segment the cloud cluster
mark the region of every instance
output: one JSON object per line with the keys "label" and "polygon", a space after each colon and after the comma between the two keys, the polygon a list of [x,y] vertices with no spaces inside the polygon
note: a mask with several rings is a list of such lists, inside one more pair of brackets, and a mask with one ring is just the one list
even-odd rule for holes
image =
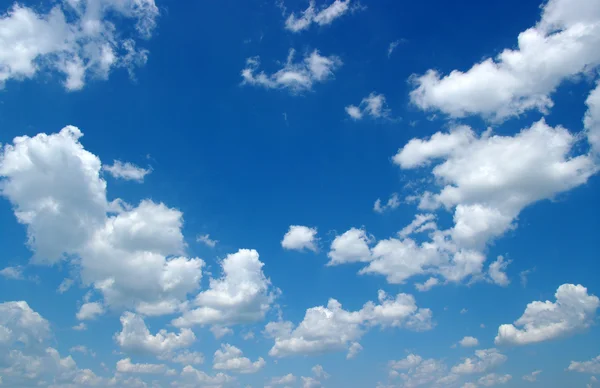
{"label": "cloud cluster", "polygon": [[[439,192],[426,191],[413,197],[421,210],[431,212],[445,210],[453,211],[453,226],[447,229],[439,229],[433,213],[417,214],[414,221],[400,232],[397,237],[378,241],[373,247],[374,239],[368,239],[364,231],[353,229],[337,237],[332,244],[330,252],[331,264],[358,262],[368,263],[359,273],[385,275],[389,283],[402,283],[415,275],[431,275],[427,283],[417,286],[422,291],[438,283],[438,276],[449,282],[471,281],[484,279],[485,249],[492,241],[517,226],[515,221],[522,210],[535,202],[547,199],[586,183],[599,169],[592,155],[572,153],[579,138],[560,126],[552,128],[541,120],[513,136],[493,135],[489,130],[479,136],[469,127],[459,126],[447,133],[438,132],[428,139],[412,139],[392,159],[403,170],[420,168],[430,170]],[[505,272],[509,262],[499,257],[489,268],[488,279],[497,284],[505,286],[510,282]],[[428,232],[428,239],[421,242],[417,233]]]}
{"label": "cloud cluster", "polygon": [[213,369],[218,370],[223,370],[236,372],[244,374],[250,374],[255,373],[262,369],[267,364],[261,356],[257,361],[253,362],[248,358],[243,356],[243,352],[238,348],[229,344],[222,344],[220,349],[217,350],[214,355],[213,365]]}
{"label": "cloud cluster", "polygon": [[349,358],[355,356],[358,351],[362,349],[358,341],[368,329],[377,326],[384,328],[391,327],[401,327],[416,331],[430,330],[433,326],[431,310],[417,307],[413,296],[406,294],[398,294],[395,298],[389,297],[384,291],[379,291],[378,299],[379,305],[368,301],[359,311],[350,311],[344,310],[341,304],[335,299],[329,299],[327,306],[319,306],[308,309],[303,320],[295,327],[290,321],[278,321],[267,324],[264,332],[276,341],[268,354],[274,357],[283,357],[300,354],[316,354],[347,350]]}
{"label": "cloud cluster", "polygon": [[[79,1],[61,0],[56,2],[48,12],[43,13],[17,3],[4,15],[0,17],[0,38],[3,48],[0,52],[0,86],[9,80],[18,80],[35,77],[39,72],[46,71],[59,72],[65,77],[64,85],[67,90],[80,90],[89,79],[106,79],[114,68],[125,68],[132,72],[135,67],[142,65],[147,61],[148,51],[136,49],[136,39],[140,38],[145,39],[150,37],[155,27],[159,12],[154,0],[85,0]],[[135,24],[134,33],[127,34],[129,29],[117,27],[116,19],[130,20]]]}

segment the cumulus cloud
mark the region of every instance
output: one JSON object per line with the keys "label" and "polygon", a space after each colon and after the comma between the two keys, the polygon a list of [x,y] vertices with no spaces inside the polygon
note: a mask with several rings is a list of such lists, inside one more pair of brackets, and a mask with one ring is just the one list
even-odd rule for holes
{"label": "cumulus cloud", "polygon": [[243,357],[243,352],[238,348],[229,344],[222,344],[220,349],[217,350],[214,355],[213,365],[213,369],[231,371],[246,374],[256,373],[266,365],[265,359],[261,358],[254,362],[252,362],[249,358]]}
{"label": "cumulus cloud", "polygon": [[328,6],[316,7],[315,0],[310,0],[308,8],[303,11],[298,15],[291,13],[287,18],[285,22],[285,28],[290,31],[297,33],[307,29],[314,23],[318,24],[320,26],[325,26],[331,24],[336,19],[342,16],[352,10],[351,4],[351,0],[336,0]]}
{"label": "cumulus cloud", "polygon": [[589,71],[600,64],[600,54],[596,48],[600,42],[600,7],[595,0],[549,0],[542,8],[541,18],[536,25],[519,34],[518,39],[518,49],[504,49],[495,59],[488,58],[464,72],[456,69],[444,77],[435,70],[429,70],[425,75],[412,77],[416,87],[411,93],[411,101],[423,110],[439,110],[453,117],[462,117],[475,114],[496,120],[501,120],[518,115],[533,109],[546,113],[553,105],[551,95],[562,82]]}
{"label": "cumulus cloud", "polygon": [[136,208],[118,200],[111,203],[107,202],[106,185],[100,174],[102,165],[99,158],[85,149],[80,142],[83,133],[76,127],[67,126],[58,133],[49,135],[42,133],[32,137],[25,136],[15,138],[12,144],[6,144],[0,152],[0,177],[3,183],[1,194],[12,203],[17,220],[27,227],[28,245],[34,254],[33,263],[54,264],[77,257],[74,263],[83,284],[92,286],[103,295],[105,306],[134,308],[148,315],[157,315],[175,312],[187,295],[199,289],[204,263],[201,259],[183,257],[185,246],[182,231],[182,213],[163,204],[144,199]]}
{"label": "cumulus cloud", "polygon": [[571,361],[571,362],[568,368],[569,371],[573,371],[577,372],[593,374],[600,374],[600,355],[588,361],[581,362]]}
{"label": "cumulus cloud", "polygon": [[327,254],[330,259],[328,265],[331,266],[347,263],[371,261],[371,253],[369,245],[372,243],[372,237],[368,236],[364,229],[351,228],[351,229],[342,234],[343,235],[336,236],[331,245],[330,252]]}
{"label": "cumulus cloud", "polygon": [[113,165],[104,165],[102,169],[115,178],[119,179],[136,181],[139,182],[143,182],[145,176],[152,172],[152,168],[145,169],[137,166],[129,162],[124,163],[118,160],[114,160]]}
{"label": "cumulus cloud", "polygon": [[278,377],[273,377],[270,381],[269,385],[274,386],[281,385],[294,384],[296,381],[296,376],[295,376],[291,373],[284,376]]}
{"label": "cumulus cloud", "polygon": [[[411,388],[416,387],[442,387],[448,379],[448,367],[441,361],[433,359],[426,359],[414,354],[409,354],[405,359],[394,361],[388,363],[390,370],[390,376],[392,379],[399,378],[402,380],[402,386]],[[457,378],[451,377],[452,384]]]}
{"label": "cumulus cloud", "polygon": [[363,99],[358,106],[352,105],[345,107],[346,112],[353,120],[359,120],[366,116],[373,118],[388,118],[390,114],[390,111],[386,103],[386,99],[384,95],[373,92]]}
{"label": "cumulus cloud", "polygon": [[305,226],[295,225],[291,225],[288,231],[281,242],[283,249],[302,251],[306,249],[314,252],[318,252],[317,241],[318,243],[317,232],[317,228],[312,228]]}
{"label": "cumulus cloud", "polygon": [[593,324],[600,301],[596,296],[588,294],[587,289],[581,285],[563,284],[557,290],[555,294],[556,302],[546,301],[535,301],[528,304],[523,315],[512,324],[504,324],[499,327],[495,342],[499,345],[524,345],[546,341],[570,335],[586,329]]}
{"label": "cumulus cloud", "polygon": [[216,339],[219,339],[227,335],[231,335],[233,334],[233,330],[229,328],[218,325],[215,325],[210,328],[211,333],[212,332]]}
{"label": "cumulus cloud", "polygon": [[456,374],[462,375],[466,374],[485,373],[490,370],[495,368],[502,364],[507,360],[506,356],[502,354],[495,348],[490,349],[476,350],[475,353],[475,357],[464,358],[463,362],[454,366],[451,371]]}
{"label": "cumulus cloud", "polygon": [[190,350],[185,350],[181,352],[175,354],[169,353],[166,358],[167,359],[173,362],[185,365],[199,365],[204,363],[204,356],[202,353],[189,351]]}
{"label": "cumulus cloud", "polygon": [[378,296],[379,304],[368,302],[359,311],[350,311],[344,310],[341,304],[335,299],[329,299],[327,306],[314,307],[307,310],[303,320],[295,327],[291,322],[285,321],[270,322],[266,325],[265,332],[268,336],[274,339],[275,343],[268,354],[274,357],[283,357],[301,354],[317,354],[347,350],[351,356],[359,349],[358,341],[368,329],[377,326],[385,328],[390,327],[401,327],[416,331],[429,330],[433,327],[431,310],[417,307],[413,296],[406,294],[398,294],[395,298],[389,297],[385,292],[380,291]]}
{"label": "cumulus cloud", "polygon": [[479,341],[475,338],[471,336],[466,336],[460,341],[459,342],[460,346],[465,347],[474,347],[479,345]]}
{"label": "cumulus cloud", "polygon": [[511,283],[506,274],[506,269],[511,262],[510,260],[505,260],[502,256],[498,256],[497,260],[490,265],[488,270],[488,274],[492,282],[498,285],[506,287]]}
{"label": "cumulus cloud", "polygon": [[[132,72],[134,67],[145,64],[149,51],[136,49],[136,39],[150,37],[155,26],[159,11],[153,0],[127,0],[123,1],[103,0],[84,0],[80,1],[62,0],[54,3],[51,9],[44,13],[16,3],[0,19],[0,40],[5,48],[0,55],[0,85],[4,85],[6,81],[28,79],[33,78],[39,73],[47,70],[60,73],[64,78],[64,87],[69,90],[82,89],[89,79],[107,79],[111,71],[116,68],[125,68]],[[134,23],[135,28],[116,28],[122,23],[115,23],[116,18]]]}
{"label": "cumulus cloud", "polygon": [[182,379],[196,385],[191,386],[205,386],[209,387],[214,386],[220,386],[234,382],[235,378],[223,373],[218,373],[213,376],[211,376],[188,365],[189,366],[184,367],[181,373]]}
{"label": "cumulus cloud", "polygon": [[584,126],[587,136],[587,138],[592,150],[596,155],[600,155],[600,82],[598,82],[596,88],[591,92],[586,101],[587,110],[584,119]]}
{"label": "cumulus cloud", "polygon": [[272,289],[270,280],[265,277],[262,269],[264,265],[259,259],[258,251],[246,249],[240,249],[237,253],[229,254],[221,263],[223,276],[219,278],[211,278],[209,289],[200,292],[193,303],[197,308],[185,311],[182,316],[174,320],[173,324],[178,327],[187,327],[195,325],[218,325],[229,326],[237,324],[256,322],[264,318],[265,314],[269,310],[279,291],[276,289]]}
{"label": "cumulus cloud", "polygon": [[79,369],[71,356],[63,358],[56,349],[50,347],[48,343],[52,337],[49,322],[23,301],[0,303],[0,365],[2,365],[2,383],[8,387],[53,386],[67,386],[77,388],[85,385],[107,386],[108,381],[97,376],[89,369]]}
{"label": "cumulus cloud", "polygon": [[433,277],[429,277],[424,283],[415,283],[415,286],[418,291],[423,292],[428,291],[435,286],[440,284],[439,279]]}
{"label": "cumulus cloud", "polygon": [[[163,329],[154,335],[149,330],[141,316],[130,312],[125,312],[120,318],[122,329],[120,332],[115,334],[115,340],[120,347],[124,350],[141,354],[150,354],[164,357],[174,351],[182,348],[186,348],[192,345],[196,339],[195,335],[190,329],[186,328],[181,329],[179,333],[168,332]],[[187,353],[174,357],[185,357],[185,359],[193,358],[198,355]]]}
{"label": "cumulus cloud", "polygon": [[268,75],[263,71],[258,72],[260,64],[259,57],[249,58],[246,62],[246,66],[241,73],[243,80],[243,84],[248,85],[261,86],[268,89],[286,89],[293,93],[298,93],[312,90],[314,84],[324,82],[334,77],[334,71],[342,65],[342,61],[337,56],[322,57],[317,49],[305,55],[302,61],[298,62],[294,62],[295,56],[295,50],[291,49],[284,67],[272,74]]}

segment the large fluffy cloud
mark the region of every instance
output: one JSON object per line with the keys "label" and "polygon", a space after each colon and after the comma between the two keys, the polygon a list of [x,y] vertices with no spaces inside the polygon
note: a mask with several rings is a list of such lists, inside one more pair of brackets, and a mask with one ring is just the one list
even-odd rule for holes
{"label": "large fluffy cloud", "polygon": [[465,72],[455,70],[443,77],[436,70],[430,70],[424,75],[413,78],[417,88],[411,92],[411,101],[424,110],[439,110],[453,117],[461,117],[473,114],[500,120],[534,109],[544,112],[553,106],[551,95],[563,81],[591,70],[600,64],[600,52],[596,49],[600,43],[600,6],[596,0],[550,0],[543,6],[541,20],[534,26],[518,35],[518,49],[505,49],[495,59],[489,58],[475,65]]}
{"label": "large fluffy cloud", "polygon": [[259,86],[270,89],[287,89],[294,93],[311,90],[315,83],[324,82],[334,77],[334,71],[342,65],[342,61],[337,56],[322,56],[317,50],[305,55],[303,60],[299,62],[294,62],[295,50],[290,49],[287,60],[283,68],[272,74],[268,75],[264,71],[258,72],[260,62],[258,57],[248,58],[246,66],[241,73],[243,80],[243,84]]}
{"label": "large fluffy cloud", "polygon": [[546,301],[535,301],[528,304],[524,314],[512,324],[505,324],[500,326],[495,341],[497,345],[523,345],[545,341],[569,335],[585,329],[592,325],[595,319],[596,311],[600,305],[600,299],[593,295],[589,295],[586,288],[580,285],[562,284],[555,293],[556,302]]}
{"label": "large fluffy cloud", "polygon": [[[153,0],[84,0],[80,1],[62,0],[55,3],[47,13],[42,13],[17,3],[5,14],[0,17],[0,85],[11,79],[33,78],[39,71],[48,69],[64,74],[64,86],[69,90],[81,89],[90,78],[106,79],[113,68],[124,67],[131,71],[133,67],[146,63],[148,51],[136,49],[136,38],[150,38],[155,25],[159,12]],[[135,29],[117,28],[116,18],[130,20],[135,24]]]}
{"label": "large fluffy cloud", "polygon": [[[413,276],[430,274],[429,286],[439,282],[433,275],[441,277],[450,282],[484,279],[485,250],[489,243],[515,227],[517,217],[524,208],[538,201],[548,199],[586,183],[598,170],[594,157],[588,154],[577,155],[572,152],[579,138],[562,127],[550,127],[542,120],[512,136],[493,135],[489,130],[479,136],[470,128],[462,126],[445,133],[438,133],[427,139],[412,139],[392,159],[402,169],[426,168],[431,170],[435,183],[440,189],[436,192],[426,191],[414,196],[422,210],[435,211],[446,210],[453,211],[453,227],[439,230],[432,214],[417,214],[414,221],[400,232],[397,237],[381,240],[374,245],[364,232],[353,229],[337,237],[330,252],[331,264],[360,261],[369,263],[359,273],[384,275],[390,283],[402,283]],[[489,280],[501,285],[507,285],[509,281],[505,271],[509,262],[499,258],[489,269]],[[422,240],[424,231],[428,233],[428,239]],[[423,284],[418,287],[424,290],[428,288]]]}
{"label": "large fluffy cloud", "polygon": [[270,280],[264,274],[262,269],[264,265],[259,259],[259,254],[256,250],[241,249],[236,253],[228,255],[221,263],[223,274],[221,278],[211,278],[209,289],[198,293],[193,304],[198,307],[187,311],[183,315],[173,321],[174,325],[180,327],[186,327],[196,325],[220,325],[224,326],[255,322],[263,319],[279,291],[272,289]]}
{"label": "large fluffy cloud", "polygon": [[386,327],[404,327],[415,331],[427,330],[432,327],[432,312],[428,309],[418,308],[413,297],[406,294],[398,294],[395,298],[391,298],[381,290],[378,297],[379,305],[369,301],[359,311],[350,311],[344,310],[341,304],[335,299],[329,299],[327,306],[319,306],[308,309],[303,320],[295,328],[291,322],[285,321],[272,322],[266,325],[265,332],[276,341],[269,354],[275,357],[282,357],[299,354],[317,354],[329,352],[347,350],[353,353],[357,352],[357,342],[368,329],[375,326]]}
{"label": "large fluffy cloud", "polygon": [[1,194],[12,203],[17,220],[27,226],[28,242],[33,252],[35,262],[53,264],[63,260],[76,258],[73,262],[80,270],[82,283],[92,286],[103,294],[106,305],[133,308],[148,315],[159,315],[176,311],[189,293],[198,290],[204,263],[201,259],[183,257],[185,246],[182,233],[182,212],[145,199],[136,208],[119,200],[108,203],[105,183],[100,174],[102,165],[99,158],[85,149],[80,142],[82,131],[70,125],[56,134],[16,137],[12,145],[6,144],[0,152]]}

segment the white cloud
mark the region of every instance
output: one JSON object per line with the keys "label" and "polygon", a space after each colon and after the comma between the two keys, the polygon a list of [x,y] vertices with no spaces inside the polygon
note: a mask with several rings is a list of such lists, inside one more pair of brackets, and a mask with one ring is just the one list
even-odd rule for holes
{"label": "white cloud", "polygon": [[95,302],[87,303],[82,305],[76,315],[77,319],[81,321],[82,320],[94,320],[105,312],[103,307],[101,303]]}
{"label": "white cloud", "polygon": [[348,350],[347,357],[345,358],[350,359],[351,359],[355,357],[363,350],[363,347],[357,342],[355,342],[351,344]]}
{"label": "white cloud", "polygon": [[386,99],[384,95],[373,92],[363,99],[358,106],[352,105],[345,107],[346,112],[353,120],[360,120],[367,115],[373,118],[388,118],[390,114],[390,111],[386,103]]}
{"label": "white cloud", "polygon": [[492,282],[498,285],[506,287],[510,284],[510,281],[505,273],[506,269],[511,262],[510,260],[505,261],[502,256],[498,256],[497,260],[490,265],[488,270],[488,274]]}
{"label": "white cloud", "polygon": [[185,365],[199,365],[204,363],[204,354],[197,352],[192,352],[188,350],[185,350],[177,354],[171,354],[166,358],[172,362],[179,363]]}
{"label": "white cloud", "polygon": [[8,279],[16,280],[20,280],[24,279],[23,272],[23,267],[19,266],[15,266],[17,267],[7,267],[1,270],[0,271],[0,276],[2,276]]}
{"label": "white cloud", "polygon": [[301,377],[302,381],[302,388],[312,388],[321,387],[321,382],[311,377],[307,377],[303,376]]}
{"label": "white cloud", "polygon": [[272,289],[270,280],[266,278],[262,270],[264,263],[260,262],[258,252],[254,250],[240,249],[237,253],[228,255],[221,263],[223,275],[221,278],[211,278],[209,289],[201,292],[197,295],[194,302],[197,308],[187,311],[180,317],[174,320],[173,324],[178,327],[185,327],[196,325],[218,324],[228,326],[236,324],[256,322],[263,319],[276,297],[278,290]]}
{"label": "white cloud", "polygon": [[130,312],[125,312],[121,317],[122,330],[115,334],[115,341],[124,350],[144,354],[162,355],[163,356],[181,348],[186,348],[192,345],[196,339],[195,335],[190,329],[184,328],[180,330],[179,334],[168,332],[162,328],[156,335],[151,334],[142,317]]}
{"label": "white cloud", "polygon": [[328,379],[330,376],[319,363],[311,368],[312,373],[318,378],[323,379]]}
{"label": "white cloud", "polygon": [[385,211],[392,210],[398,208],[400,204],[400,200],[398,195],[397,193],[393,193],[385,204],[382,205],[382,201],[378,198],[375,203],[373,209],[376,212],[381,214],[385,212]]}
{"label": "white cloud", "polygon": [[291,225],[288,231],[281,242],[282,247],[285,249],[302,251],[306,249],[316,252],[318,251],[317,242],[318,242],[317,233],[317,228],[312,228],[305,226],[295,225]]}
{"label": "white cloud", "polygon": [[497,349],[491,348],[492,349],[475,350],[475,357],[467,358],[461,363],[454,366],[451,371],[456,374],[462,375],[467,374],[485,373],[490,370],[495,368],[502,364],[507,360],[506,356],[500,353]]}
{"label": "white cloud", "polygon": [[17,137],[12,145],[6,144],[0,153],[0,176],[5,179],[1,194],[11,201],[18,221],[27,226],[30,247],[34,253],[33,262],[53,264],[72,257],[79,257],[73,263],[80,272],[80,277],[84,285],[90,285],[102,293],[105,305],[112,307],[143,308],[147,314],[172,313],[186,296],[199,288],[204,261],[176,256],[184,253],[185,245],[182,232],[182,212],[144,199],[137,207],[109,205],[106,196],[106,182],[100,177],[101,163],[98,157],[85,150],[79,140],[83,134],[78,128],[70,126],[53,135],[39,134],[34,137]]}
{"label": "white cloud", "polygon": [[376,326],[387,327],[402,327],[417,331],[427,330],[431,329],[433,325],[431,321],[432,314],[429,309],[418,308],[413,297],[406,294],[398,294],[394,300],[380,290],[378,297],[380,305],[369,301],[360,310],[352,312],[344,310],[339,302],[333,298],[329,300],[327,306],[319,306],[308,309],[303,320],[295,328],[291,322],[281,321],[266,324],[265,333],[275,339],[275,344],[268,354],[274,357],[283,357],[298,354],[317,354],[347,350],[352,354],[358,348],[355,344],[369,328]]}
{"label": "white cloud", "polygon": [[402,387],[412,388],[421,386],[430,387],[442,387],[447,386],[455,381],[454,375],[449,378],[447,366],[441,361],[433,359],[426,359],[414,354],[409,354],[405,359],[394,361],[388,363],[390,370],[390,378],[400,378],[402,381]]}
{"label": "white cloud", "polygon": [[593,374],[600,374],[600,355],[588,361],[583,362],[571,361],[571,362],[568,368],[569,371],[573,371],[577,372]]}
{"label": "white cloud", "polygon": [[113,165],[104,165],[103,170],[107,172],[115,178],[120,179],[127,180],[131,180],[139,182],[143,182],[145,176],[152,172],[152,168],[145,169],[137,166],[129,162],[124,163],[118,160],[114,160]]}
{"label": "white cloud", "polygon": [[285,22],[285,28],[290,31],[297,33],[307,29],[314,23],[323,26],[331,24],[334,20],[342,16],[353,9],[350,6],[351,0],[336,0],[328,6],[317,9],[314,0],[310,0],[309,6],[297,17],[295,13],[291,13],[287,18]]}
{"label": "white cloud", "polygon": [[86,346],[82,345],[76,345],[78,346],[71,347],[68,351],[72,353],[77,352],[84,354],[88,354],[88,350]]}
{"label": "white cloud", "polygon": [[415,283],[415,286],[418,291],[423,292],[428,291],[435,286],[439,284],[439,279],[433,277],[429,277],[424,283]]}
{"label": "white cloud", "polygon": [[555,292],[556,302],[545,301],[547,302],[536,301],[529,303],[523,315],[512,324],[505,324],[500,326],[494,342],[499,345],[523,345],[541,342],[570,335],[587,328],[593,324],[597,310],[600,305],[600,300],[595,295],[588,295],[586,288],[580,285],[563,284]]}
{"label": "white cloud", "polygon": [[459,342],[460,346],[465,347],[474,347],[479,345],[479,341],[475,338],[471,336],[466,336],[460,341]]}
{"label": "white cloud", "polygon": [[481,377],[478,381],[479,384],[483,386],[488,387],[501,384],[505,384],[512,379],[512,376],[508,374],[504,375],[500,375],[493,373],[492,373],[485,376]]}
{"label": "white cloud", "polygon": [[527,276],[531,273],[535,271],[535,267],[533,268],[521,271],[519,274],[520,280],[522,287],[526,287],[527,285],[528,280]]}
{"label": "white cloud", "polygon": [[537,376],[543,372],[540,370],[536,370],[529,374],[522,377],[523,379],[524,380],[530,382],[534,382],[537,380]]}
{"label": "white cloud", "polygon": [[219,387],[232,382],[236,379],[224,373],[218,373],[213,376],[211,376],[188,365],[189,366],[184,367],[181,374],[182,378],[189,381],[193,384],[189,386],[198,386],[198,384],[203,387]]}
{"label": "white cloud", "polygon": [[211,333],[212,332],[216,339],[219,339],[227,335],[231,335],[233,334],[233,330],[229,328],[218,325],[213,325],[210,329]]}
{"label": "white cloud", "polygon": [[249,374],[256,373],[266,365],[265,359],[261,358],[254,362],[243,356],[243,352],[238,348],[229,344],[222,344],[220,349],[217,350],[214,355],[213,365],[213,369],[220,370],[224,370],[236,372],[244,374]]}
{"label": "white cloud", "polygon": [[[0,19],[0,38],[4,48],[0,54],[0,86],[9,80],[19,80],[33,78],[40,72],[49,70],[59,72],[65,77],[64,86],[69,90],[80,90],[89,79],[107,79],[113,69],[122,67],[132,71],[133,67],[144,63],[148,54],[146,50],[136,50],[134,37],[149,38],[155,26],[159,12],[153,0],[127,0],[123,1],[103,0],[83,0],[79,1],[63,0],[55,3],[46,14],[16,3]],[[118,28],[119,23],[113,23],[116,19],[135,22],[136,29]],[[129,30],[137,32],[128,35]]]}
{"label": "white cloud", "polygon": [[204,234],[206,235],[201,235],[196,238],[196,242],[200,242],[211,248],[213,248],[217,245],[219,241],[217,240],[211,239],[209,234]]}
{"label": "white cloud", "polygon": [[411,92],[411,101],[424,110],[439,110],[453,117],[463,117],[468,115],[477,114],[497,120],[521,114],[534,108],[544,113],[553,106],[551,95],[563,81],[584,73],[589,72],[600,64],[600,54],[596,48],[600,42],[600,8],[595,0],[550,0],[542,8],[542,16],[540,22],[518,35],[518,49],[505,49],[494,59],[489,58],[475,65],[466,72],[455,70],[442,78],[436,70],[430,70],[424,75],[413,78],[417,88]]}
{"label": "white cloud", "polygon": [[166,365],[162,364],[132,364],[130,358],[126,358],[118,361],[116,365],[116,370],[121,373],[128,373],[151,374],[159,374],[166,373],[167,369]]}
{"label": "white cloud", "polygon": [[80,322],[80,323],[72,327],[73,330],[78,331],[83,331],[87,330],[87,326],[84,322]]}
{"label": "white cloud", "polygon": [[351,228],[351,229],[342,234],[343,235],[336,236],[331,245],[331,249],[327,256],[330,258],[328,265],[332,266],[346,263],[361,262],[366,262],[371,260],[371,253],[369,245],[373,239],[367,235],[364,229]]}
{"label": "white cloud", "polygon": [[260,64],[259,57],[255,57],[247,59],[246,68],[241,73],[243,80],[243,84],[261,86],[270,89],[287,89],[294,93],[312,90],[313,83],[324,82],[334,77],[334,71],[342,65],[342,61],[338,57],[334,56],[325,57],[320,55],[317,49],[305,55],[303,61],[294,63],[295,50],[291,48],[286,62],[283,68],[272,74],[268,75],[263,72],[257,73]]}
{"label": "white cloud", "polygon": [[278,377],[273,377],[270,381],[269,385],[276,386],[274,385],[279,385],[294,384],[296,381],[296,376],[295,376],[291,373],[284,376]]}

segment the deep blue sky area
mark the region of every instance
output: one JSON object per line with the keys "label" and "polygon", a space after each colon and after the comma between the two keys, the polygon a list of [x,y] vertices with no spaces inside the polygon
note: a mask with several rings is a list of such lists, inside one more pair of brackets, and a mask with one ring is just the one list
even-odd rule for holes
{"label": "deep blue sky area", "polygon": [[[8,387],[167,386],[188,387],[486,387],[595,387],[600,376],[598,309],[598,233],[600,225],[599,147],[592,138],[600,129],[600,103],[590,103],[600,62],[595,43],[600,41],[600,7],[595,0],[553,1],[396,1],[314,0],[307,27],[294,31],[287,22],[310,6],[306,0],[203,1],[137,0],[62,0],[50,2],[28,1],[0,4],[0,141],[0,245],[0,347],[0,383]],[[179,295],[150,279],[150,255],[165,264],[178,257],[203,259],[202,278],[187,286],[188,268],[168,279],[187,289]],[[97,156],[102,164],[86,170],[93,182],[106,181],[105,203],[119,199],[131,205],[119,214],[104,207],[97,222],[87,198],[76,148]],[[457,188],[463,197],[430,208],[417,206],[425,192],[439,193],[445,188]],[[406,313],[399,305],[384,311],[379,289],[395,300],[398,293],[410,294],[418,307]],[[433,214],[436,228],[403,236],[397,234],[420,214]],[[463,252],[479,255],[481,262],[458,279],[450,276]],[[41,322],[3,342],[1,331],[37,313]],[[256,249],[262,268],[228,260],[240,249]],[[225,315],[181,326],[176,320],[197,309]],[[38,242],[49,238],[62,254],[49,265],[34,260],[46,254]],[[145,314],[139,303],[177,302],[177,309],[161,314]],[[95,44],[113,48],[115,58],[105,73],[100,70]],[[70,89],[65,65],[82,60],[82,84]],[[67,124],[79,128],[84,136],[45,143],[38,133],[56,139]],[[132,172],[146,172],[139,180],[109,171],[116,161],[131,163]],[[321,79],[307,63],[312,54],[331,61]],[[344,259],[331,266],[348,230],[364,234],[344,248]],[[51,347],[78,365],[56,366],[43,349]],[[64,35],[55,26],[44,32],[52,11],[66,15]],[[15,352],[43,361],[28,376]],[[222,366],[215,351],[230,345],[241,351]],[[176,355],[189,351],[203,353],[204,363],[177,362]],[[543,119],[547,125],[533,142],[519,136]],[[451,146],[451,139],[464,124],[471,128],[469,141]],[[265,325],[289,322],[293,331],[273,337]],[[125,53],[129,41],[147,61],[134,66]],[[519,46],[518,37],[530,29],[546,40]],[[149,332],[124,326],[126,311],[148,326]],[[284,71],[309,78],[308,84],[281,81]],[[89,232],[81,241],[62,240],[66,230]],[[468,70],[487,60],[496,67],[483,75]],[[436,246],[436,256],[418,265],[428,243]],[[521,55],[511,65],[498,57],[505,49]],[[498,276],[491,267],[500,255],[509,263]],[[404,245],[413,240],[417,248],[384,247],[387,238]],[[430,309],[431,316],[413,325],[418,308]],[[406,162],[413,145],[420,161],[415,169]],[[473,210],[479,206],[508,219],[504,222]],[[177,343],[189,327],[196,339],[182,345]],[[390,278],[417,265],[419,269],[397,282]],[[166,208],[180,213],[180,223],[167,221]],[[525,103],[536,97],[551,101],[545,108]],[[512,337],[498,329],[511,323],[520,335]],[[89,19],[99,23],[102,32],[84,30]],[[425,73],[437,70],[436,81],[425,87]],[[428,290],[418,289],[430,277],[440,283]],[[56,292],[64,278],[73,280],[69,290]],[[145,35],[139,24],[143,20],[156,23]],[[155,206],[145,215],[139,211],[145,199]],[[387,268],[371,274],[360,271],[380,264]],[[340,301],[343,311],[332,311],[329,299]],[[338,12],[329,20],[318,19],[327,9]],[[559,286],[572,293],[557,302]],[[414,96],[419,85],[426,91],[420,103]],[[101,311],[85,315],[83,306],[89,304]],[[349,106],[359,107],[361,118],[351,117]],[[109,226],[122,218],[127,231]],[[255,78],[243,80],[243,69],[251,69]],[[223,338],[213,333],[224,327],[231,330]],[[196,239],[204,235],[215,241],[212,246]],[[20,70],[22,63],[31,63],[32,72]],[[432,141],[440,134],[449,135],[439,144]],[[557,23],[545,28],[554,11]],[[117,362],[130,358],[130,369]],[[444,176],[443,162],[453,171]],[[535,311],[545,301],[548,311]],[[83,322],[88,330],[72,329]],[[377,198],[385,208],[376,212]],[[577,157],[582,167],[571,169]],[[92,372],[94,379],[77,378]]]}

